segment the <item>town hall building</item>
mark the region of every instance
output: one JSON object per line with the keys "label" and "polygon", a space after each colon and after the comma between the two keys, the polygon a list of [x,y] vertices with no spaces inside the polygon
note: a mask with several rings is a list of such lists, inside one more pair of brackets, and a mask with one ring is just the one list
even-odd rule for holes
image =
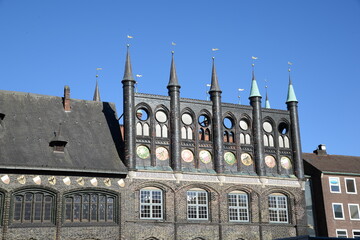
{"label": "town hall building", "polygon": [[[307,228],[304,189],[305,185],[297,104],[298,103],[290,77],[286,102],[287,110],[273,109],[261,106],[261,97],[253,69],[249,99],[250,105],[223,103],[221,99],[222,94],[213,59],[210,93],[210,101],[182,98],[173,55],[170,70],[167,96],[139,93],[135,92],[135,82],[128,48],[123,79],[123,113],[118,115],[114,104],[100,101],[100,94],[97,85],[93,101],[71,99],[69,86],[64,87],[64,97],[49,96],[0,90],[0,235],[1,239],[112,240],[118,239],[127,240],[217,240],[263,240],[307,235]],[[119,124],[119,115],[124,123]]]}

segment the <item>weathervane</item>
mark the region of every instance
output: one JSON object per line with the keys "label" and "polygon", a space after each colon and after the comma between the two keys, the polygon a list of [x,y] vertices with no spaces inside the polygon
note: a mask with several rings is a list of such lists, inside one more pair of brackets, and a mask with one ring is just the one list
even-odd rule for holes
{"label": "weathervane", "polygon": [[240,93],[246,89],[243,89],[239,88],[238,91],[238,104],[240,105],[241,104]]}

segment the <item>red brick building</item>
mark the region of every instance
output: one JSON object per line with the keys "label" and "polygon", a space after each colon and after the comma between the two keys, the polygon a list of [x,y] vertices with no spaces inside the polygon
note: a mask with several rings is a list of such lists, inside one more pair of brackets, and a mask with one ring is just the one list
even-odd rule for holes
{"label": "red brick building", "polygon": [[319,145],[318,149],[311,153],[303,153],[305,174],[311,175],[312,196],[313,200],[316,235],[323,237],[337,237],[360,238],[360,209],[359,211],[360,201],[359,195],[360,189],[360,157],[353,156],[331,155],[327,154],[325,145]]}

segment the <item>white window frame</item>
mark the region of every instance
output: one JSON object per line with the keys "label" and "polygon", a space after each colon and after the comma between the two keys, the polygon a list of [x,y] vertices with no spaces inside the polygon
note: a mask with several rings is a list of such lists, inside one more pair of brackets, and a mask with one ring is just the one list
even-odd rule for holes
{"label": "white window frame", "polygon": [[[330,190],[331,193],[341,193],[341,187],[340,178],[338,177],[330,177],[328,178]],[[339,191],[332,191],[331,187],[333,186],[337,186],[339,187]],[[338,181],[338,185],[333,184],[331,183],[331,179],[337,179]]]}
{"label": "white window frame", "polygon": [[[348,194],[357,194],[356,181],[356,179],[354,178],[346,178],[344,179],[345,181],[345,186],[347,195]],[[349,192],[347,188],[347,180],[352,180],[354,184],[354,186],[355,192]]]}
{"label": "white window frame", "polygon": [[[244,193],[246,192],[239,191],[236,191],[228,193],[228,205],[229,221],[232,222],[249,222],[249,207],[248,194]],[[235,202],[235,206],[230,206],[230,196],[232,196],[234,198]],[[231,213],[230,215],[231,210],[229,209],[232,209],[236,214],[236,219],[231,219]],[[244,201],[245,199],[245,206],[240,205],[241,202]],[[243,217],[242,215],[243,213]]]}
{"label": "white window frame", "polygon": [[[202,189],[191,189],[187,191],[187,219],[190,220],[208,220],[209,218],[209,208],[208,203],[209,205],[208,196],[208,192]],[[195,208],[195,213],[196,217],[190,217],[189,213],[189,209],[191,208]],[[201,208],[205,208],[206,212],[206,217],[200,217],[200,212]],[[195,194],[196,198],[195,197],[196,201],[195,203],[190,203],[190,197],[192,197],[188,194]],[[205,196],[205,204],[199,203],[199,195],[201,195]]]}
{"label": "white window frame", "polygon": [[[345,218],[344,212],[343,205],[342,203],[332,203],[333,217],[335,220],[344,220]],[[336,218],[335,216],[335,212],[334,205],[341,205],[341,208],[343,217],[341,218]]]}
{"label": "white window frame", "polygon": [[[268,196],[268,200],[269,220],[270,223],[289,223],[289,216],[288,207],[289,209],[288,202],[288,197],[285,195],[277,193],[273,194],[271,194]],[[286,221],[281,221],[280,218],[280,213],[281,211],[285,211],[286,215]],[[274,197],[275,199],[276,207],[270,207],[270,198],[271,198]],[[276,220],[271,220],[270,211],[274,211],[276,214]],[[285,200],[285,207],[279,207],[279,201],[281,200]]]}
{"label": "white window frame", "polygon": [[[350,203],[348,204],[349,216],[351,220],[355,220],[359,221],[360,220],[360,213],[359,204],[356,204]],[[353,218],[351,217],[351,213],[350,206],[356,206],[357,208],[358,213],[359,217],[359,218]]]}
{"label": "white window frame", "polygon": [[345,238],[349,237],[348,236],[347,229],[336,229],[336,236],[339,237],[338,231],[344,231],[346,233],[346,237]]}
{"label": "white window frame", "polygon": [[[352,233],[353,238],[360,238],[360,230],[354,229],[353,228]],[[359,233],[357,237],[355,237],[354,232],[358,232]]]}
{"label": "white window frame", "polygon": [[[163,192],[161,189],[155,188],[144,188],[140,190],[139,200],[140,208],[140,219],[163,219]],[[149,194],[150,202],[142,202],[142,193],[144,193],[145,192],[149,192]],[[160,203],[156,203],[152,202],[154,193],[160,193]],[[143,216],[142,211],[142,206],[150,208],[149,209],[149,216]],[[154,217],[156,209],[156,208],[160,208],[160,217]]]}

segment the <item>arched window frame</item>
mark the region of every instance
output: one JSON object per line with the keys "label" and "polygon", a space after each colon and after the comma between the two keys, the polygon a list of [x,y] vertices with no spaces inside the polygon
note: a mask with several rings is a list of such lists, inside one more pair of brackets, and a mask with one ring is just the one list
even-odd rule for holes
{"label": "arched window frame", "polygon": [[[164,193],[162,189],[155,187],[148,187],[140,189],[139,193],[139,205],[140,203],[139,209],[140,219],[153,219],[160,220],[164,218]],[[147,197],[149,201],[146,200]]]}
{"label": "arched window frame", "polygon": [[[236,129],[236,125],[237,121],[235,117],[231,112],[228,112],[223,115],[223,129],[224,129],[223,133],[223,137],[224,143],[236,143],[236,137],[235,139]],[[231,128],[227,128],[225,125],[225,119],[229,119],[231,122]]]}
{"label": "arched window frame", "polygon": [[[195,130],[195,125],[197,122],[197,120],[193,111],[189,108],[184,108],[186,109],[182,110],[180,119],[181,123],[181,140],[192,141],[196,140],[195,139],[194,128]],[[192,119],[192,123],[187,125],[182,120],[183,113],[184,114],[188,114],[190,115]]]}
{"label": "arched window frame", "polygon": [[[290,144],[290,123],[285,119],[281,119],[278,125],[277,126],[278,133],[279,137],[278,138],[279,148],[283,148],[288,149],[291,147]],[[280,130],[282,124],[286,125],[287,126],[287,130],[285,134],[283,134]]]}
{"label": "arched window frame", "polygon": [[11,194],[11,209],[10,214],[11,224],[20,224],[43,225],[50,226],[55,224],[56,220],[56,210],[57,194],[54,192],[47,189],[39,188],[26,188],[15,191]]}
{"label": "arched window frame", "polygon": [[[268,147],[273,148],[276,146],[275,141],[275,137],[274,139],[275,133],[274,126],[276,126],[272,118],[267,117],[263,119],[262,124],[263,133],[264,147]],[[263,125],[266,121],[267,122],[271,125],[272,129],[272,131],[271,132],[267,132],[263,129]]]}
{"label": "arched window frame", "polygon": [[[212,127],[212,118],[211,114],[207,111],[206,110],[202,110],[197,117],[196,120],[198,128],[199,137],[199,141],[212,141],[211,129]],[[209,122],[207,126],[203,126],[199,123],[199,119],[201,115],[205,115],[208,119]]]}
{"label": "arched window frame", "polygon": [[289,212],[289,197],[286,195],[282,193],[275,192],[268,195],[268,203],[269,219],[269,223],[279,223],[286,224],[290,222],[289,219],[290,219]]}
{"label": "arched window frame", "polygon": [[187,219],[190,220],[209,220],[209,194],[206,190],[199,188],[194,188],[187,190],[186,194],[187,198]]}
{"label": "arched window frame", "polygon": [[229,221],[232,222],[250,222],[249,200],[249,195],[247,192],[241,191],[233,191],[228,193],[228,209]]}
{"label": "arched window frame", "polygon": [[[155,137],[158,138],[168,138],[169,136],[169,121],[170,113],[168,109],[165,106],[161,105],[157,107],[156,108],[154,112],[155,133]],[[164,112],[166,116],[166,120],[165,122],[161,122],[156,119],[156,114],[159,110],[160,111]]]}
{"label": "arched window frame", "polygon": [[[87,189],[85,190],[72,191],[67,193],[63,195],[63,222],[66,224],[93,224],[106,223],[106,224],[118,222],[118,194],[110,191],[95,189]],[[79,208],[78,212],[78,216],[74,216],[77,210],[74,208],[78,206]],[[102,214],[102,208],[105,211]],[[104,203],[104,206],[100,205]],[[87,212],[84,213],[85,209]]]}
{"label": "arched window frame", "polygon": [[[251,118],[247,115],[245,114],[241,116],[239,121],[238,122],[239,128],[240,142],[241,146],[242,144],[247,145],[251,145],[251,135],[252,131],[251,122]],[[245,121],[247,123],[248,127],[246,130],[242,129],[240,126],[240,121]]]}
{"label": "arched window frame", "polygon": [[[150,107],[145,103],[139,103],[135,108],[136,122],[136,126],[135,124],[136,130],[136,136],[139,137],[150,137],[151,131],[151,124],[153,116],[153,114]],[[142,109],[147,112],[148,116],[146,120],[142,120],[137,117],[137,111],[139,110]],[[148,130],[147,132],[143,129],[145,129],[145,126],[147,126]]]}

